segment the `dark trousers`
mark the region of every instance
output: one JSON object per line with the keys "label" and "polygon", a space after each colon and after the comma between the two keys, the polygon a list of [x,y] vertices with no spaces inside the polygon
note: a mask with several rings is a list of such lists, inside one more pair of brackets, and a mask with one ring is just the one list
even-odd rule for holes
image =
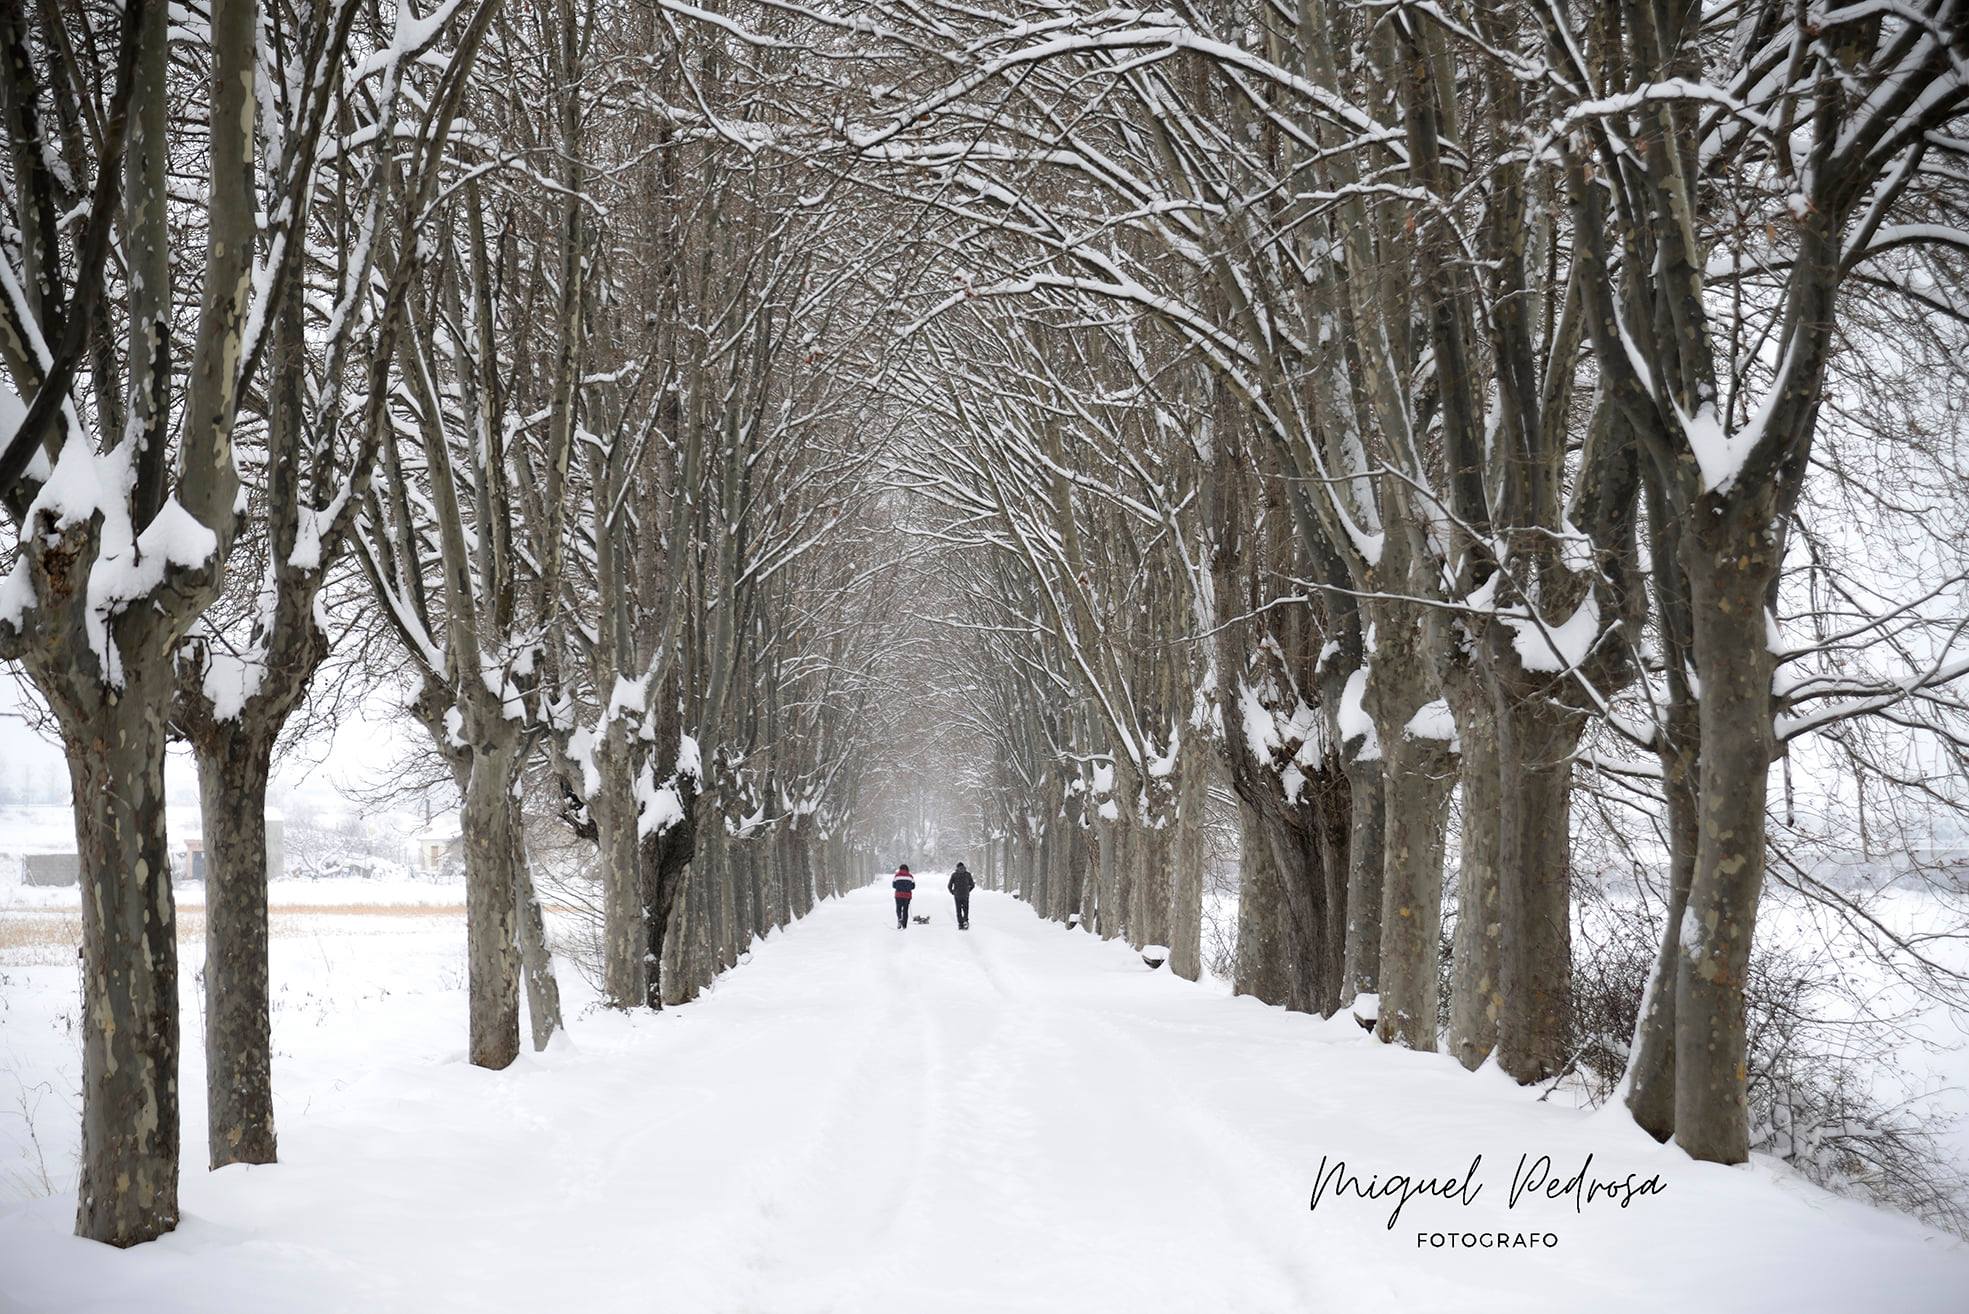
{"label": "dark trousers", "polygon": [[970,891],[954,892],[957,920],[960,928],[967,926],[968,922]]}
{"label": "dark trousers", "polygon": [[899,927],[906,927],[908,923],[910,900],[907,896],[897,895],[896,900],[897,915]]}

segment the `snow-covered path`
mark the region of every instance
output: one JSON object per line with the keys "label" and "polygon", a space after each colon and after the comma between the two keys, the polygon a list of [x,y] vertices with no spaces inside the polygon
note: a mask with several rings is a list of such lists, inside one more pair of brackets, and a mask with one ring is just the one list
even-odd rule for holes
{"label": "snow-covered path", "polygon": [[[1679,1293],[1696,1309],[1960,1311],[1969,1283],[1969,1247],[1818,1191],[1765,1165],[1735,1170],[1693,1164],[1613,1118],[1539,1104],[1492,1072],[1469,1076],[1444,1058],[1387,1052],[1346,1022],[1320,1023],[1148,971],[1129,950],[1045,923],[1009,897],[978,893],[972,932],[959,934],[940,893],[920,899],[933,924],[896,932],[886,892],[872,888],[833,902],[761,947],[698,1005],[638,1019],[591,1011],[574,1022],[571,1042],[499,1074],[474,1070],[440,1038],[463,1030],[456,991],[420,996],[337,1064],[294,1062],[305,1093],[282,1104],[282,1165],[186,1173],[183,1228],[126,1254],[70,1239],[71,1197],[0,1211],[0,1310],[749,1312],[1320,1311],[1657,1308]],[[1460,1175],[1481,1152],[1476,1203],[1417,1198],[1387,1230],[1388,1201],[1309,1200],[1322,1157],[1345,1157],[1355,1173]],[[1628,1206],[1505,1199],[1521,1153],[1549,1154],[1567,1177],[1592,1153],[1595,1179],[1660,1173],[1668,1189]],[[1556,1233],[1556,1249],[1487,1251],[1418,1247],[1418,1231]]]}

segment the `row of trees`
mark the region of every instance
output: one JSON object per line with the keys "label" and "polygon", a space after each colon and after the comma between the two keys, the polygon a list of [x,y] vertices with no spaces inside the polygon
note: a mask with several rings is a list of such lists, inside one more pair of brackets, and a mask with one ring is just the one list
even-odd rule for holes
{"label": "row of trees", "polygon": [[[1017,878],[1041,910],[1138,943],[1168,938],[1175,970],[1194,977],[1205,778],[1224,773],[1240,798],[1245,845],[1239,988],[1321,1014],[1350,1007],[1383,1038],[1540,1082],[1568,1067],[1572,1040],[1572,800],[1583,787],[1610,804],[1643,866],[1660,870],[1660,947],[1627,1066],[1625,1098],[1641,1126],[1707,1160],[1747,1156],[1745,985],[1769,862],[1766,783],[1780,758],[1836,800],[1871,778],[1945,809],[1961,804],[1964,559],[1949,489],[1960,480],[1968,9],[1961,5],[1312,3],[1293,6],[1193,3],[1168,11],[1062,11],[1037,24],[983,9],[894,30],[896,86],[852,134],[871,169],[937,215],[925,238],[951,275],[916,301],[912,353],[882,384],[934,419],[908,462],[930,536],[957,549],[971,624],[998,675],[967,690],[994,757],[980,777]],[[1842,903],[1865,941],[1938,990],[1961,985],[1915,945]],[[963,51],[956,73],[913,53],[931,39]],[[1859,535],[1877,533],[1911,556],[1871,561]],[[1444,896],[1456,917],[1443,999]],[[1787,859],[1775,874],[1810,888],[1814,872]]]}
{"label": "row of trees", "polygon": [[274,1159],[264,807],[275,751],[300,730],[312,688],[338,642],[359,639],[365,678],[395,681],[459,791],[466,839],[470,1059],[496,1069],[519,1053],[523,994],[536,1048],[560,1026],[559,992],[517,802],[531,791],[592,845],[606,919],[605,997],[624,1009],[687,1000],[751,942],[854,880],[869,861],[849,826],[881,716],[866,715],[889,659],[877,623],[895,594],[875,555],[885,511],[868,476],[892,425],[841,362],[892,312],[837,180],[765,140],[797,114],[781,83],[788,54],[746,59],[743,41],[686,41],[661,11],[621,4],[366,4],[223,0],[172,11],[152,0],[0,11],[7,137],[4,492],[19,534],[0,604],[0,652],[21,665],[58,720],[73,780],[84,895],[84,1122],[77,1232],[122,1246],[160,1235],[178,1218],[178,980],[162,786],[166,741],[188,740],[198,763],[209,868],[205,1005],[211,1165]]}
{"label": "row of trees", "polygon": [[[363,664],[401,684],[466,819],[471,1060],[495,1068],[553,1036],[559,996],[516,800],[545,801],[596,854],[606,998],[622,1008],[688,1000],[750,943],[871,865],[869,845],[925,838],[924,773],[968,797],[986,876],[1099,933],[1168,946],[1177,972],[1202,971],[1202,883],[1213,780],[1236,792],[1244,847],[1239,988],[1537,1082],[1570,1062],[1573,802],[1586,789],[1661,880],[1661,944],[1628,1067],[1627,1100],[1643,1127],[1716,1161],[1746,1155],[1744,987],[1768,862],[1769,766],[1946,805],[1959,800],[1963,525],[1936,485],[1958,477],[1969,13],[1957,0],[1870,4],[1192,2],[1167,11],[725,7],[606,0],[85,2],[0,8],[0,106],[7,128],[1,488],[18,533],[0,599],[0,645],[52,707],[70,760],[85,881],[83,1235],[128,1245],[176,1221],[178,997],[161,779],[166,740],[188,739],[199,762],[212,875],[205,982],[213,1164],[273,1157],[263,826],[268,770],[337,643],[359,629]],[[1848,908],[1871,944],[1950,984],[1919,949]],[[1455,934],[1442,998],[1442,917],[1453,841]]]}

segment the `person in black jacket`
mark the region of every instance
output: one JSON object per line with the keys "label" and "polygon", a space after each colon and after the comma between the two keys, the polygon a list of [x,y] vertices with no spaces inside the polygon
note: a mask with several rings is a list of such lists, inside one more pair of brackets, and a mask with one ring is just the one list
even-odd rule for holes
{"label": "person in black jacket", "polygon": [[956,915],[959,929],[968,929],[969,899],[976,882],[963,863],[959,862],[949,879],[946,887],[955,899]]}
{"label": "person in black jacket", "polygon": [[903,864],[899,868],[892,882],[895,897],[898,921],[898,928],[906,930],[909,922],[910,903],[915,885],[915,881],[907,865]]}

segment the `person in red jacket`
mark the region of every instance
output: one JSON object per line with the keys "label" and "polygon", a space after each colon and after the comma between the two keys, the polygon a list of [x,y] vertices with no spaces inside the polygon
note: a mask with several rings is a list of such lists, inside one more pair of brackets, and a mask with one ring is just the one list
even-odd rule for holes
{"label": "person in red jacket", "polygon": [[910,903],[915,885],[915,881],[907,865],[903,864],[899,868],[892,882],[895,897],[899,929],[908,929]]}

